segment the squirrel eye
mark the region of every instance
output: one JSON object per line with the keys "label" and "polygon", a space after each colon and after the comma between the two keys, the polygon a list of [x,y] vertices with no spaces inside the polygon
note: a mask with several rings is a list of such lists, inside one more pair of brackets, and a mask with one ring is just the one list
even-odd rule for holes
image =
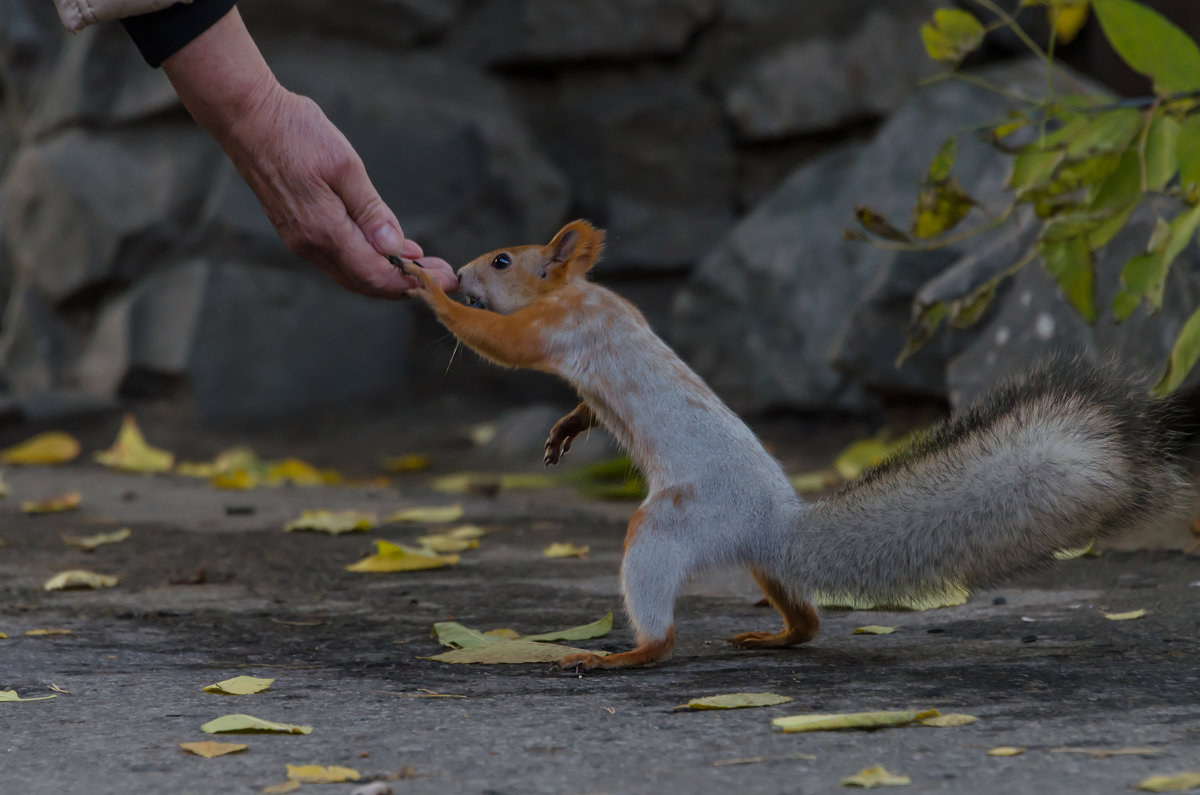
{"label": "squirrel eye", "polygon": [[496,256],[491,263],[492,267],[498,270],[503,270],[511,265],[511,259],[508,254],[503,254],[503,253]]}

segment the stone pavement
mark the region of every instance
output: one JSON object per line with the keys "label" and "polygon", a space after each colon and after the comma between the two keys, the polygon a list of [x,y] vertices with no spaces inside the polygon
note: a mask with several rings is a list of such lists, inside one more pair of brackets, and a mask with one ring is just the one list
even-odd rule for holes
{"label": "stone pavement", "polygon": [[[284,780],[285,764],[347,765],[401,793],[818,793],[839,791],[841,778],[877,764],[913,779],[901,792],[1044,793],[1126,792],[1148,775],[1200,769],[1200,558],[1167,551],[1117,552],[1076,560],[973,596],[965,606],[921,613],[825,612],[821,636],[805,647],[773,652],[741,652],[721,642],[732,632],[774,626],[748,577],[736,572],[696,581],[679,604],[675,659],[654,669],[581,675],[544,665],[454,666],[422,659],[439,651],[430,625],[452,618],[472,627],[536,632],[583,624],[618,606],[617,577],[625,518],[633,506],[588,502],[566,489],[466,497],[464,518],[492,531],[453,568],[372,576],[343,570],[373,550],[372,539],[410,540],[426,528],[396,525],[339,537],[280,531],[303,508],[360,508],[378,511],[453,501],[424,487],[422,476],[394,480],[390,487],[284,488],[222,493],[195,479],[118,474],[77,462],[60,468],[7,470],[11,496],[0,503],[0,646],[0,687],[30,697],[68,691],[51,701],[0,704],[0,793],[253,793]],[[770,728],[770,718],[789,714],[914,708],[970,713],[980,719],[971,726],[784,735]],[[311,735],[208,736],[200,724],[235,711],[315,727]],[[782,706],[721,712],[676,711],[689,698],[736,691],[772,691],[795,699]],[[96,591],[44,592],[39,585],[55,572],[76,565],[122,576],[118,587]],[[20,498],[83,490],[85,505],[75,513],[28,517],[18,511]],[[202,686],[242,674],[276,678],[269,692],[245,697],[209,695]],[[59,534],[93,532],[131,526],[131,539],[87,553],[65,547]],[[208,739],[248,742],[248,752],[209,760],[185,754],[175,744]],[[591,545],[587,559],[546,560],[540,550],[553,540]],[[611,635],[577,645],[609,650],[628,648],[632,637],[619,613]],[[1054,749],[1153,747],[1158,754],[1098,758]],[[305,785],[302,791],[350,794],[360,784]],[[898,625],[891,636],[852,635],[855,626]],[[1004,744],[1028,749],[1021,757],[990,758],[985,751]],[[1106,621],[1103,612],[1145,608],[1144,619]],[[70,635],[37,637],[22,634],[39,628],[68,628]]]}

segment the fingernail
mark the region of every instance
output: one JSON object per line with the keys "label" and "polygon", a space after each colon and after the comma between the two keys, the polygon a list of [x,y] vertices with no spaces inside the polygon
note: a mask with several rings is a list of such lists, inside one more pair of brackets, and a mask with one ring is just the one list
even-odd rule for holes
{"label": "fingernail", "polygon": [[414,241],[410,239],[405,239],[401,253],[404,257],[415,260],[425,256],[422,247]]}
{"label": "fingernail", "polygon": [[380,250],[385,253],[396,253],[405,254],[403,249],[406,242],[395,228],[389,225],[384,225],[375,231],[373,238],[374,245]]}

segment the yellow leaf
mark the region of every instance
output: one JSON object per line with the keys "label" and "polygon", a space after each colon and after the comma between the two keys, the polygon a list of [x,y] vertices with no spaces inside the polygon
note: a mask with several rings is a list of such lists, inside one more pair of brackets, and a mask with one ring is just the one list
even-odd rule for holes
{"label": "yellow leaf", "polygon": [[1076,6],[1053,6],[1046,8],[1049,20],[1054,29],[1058,43],[1065,44],[1074,40],[1080,30],[1087,21],[1089,10],[1086,2]]}
{"label": "yellow leaf", "polygon": [[498,628],[496,629],[485,631],[482,635],[489,637],[495,637],[507,640],[514,640],[521,637],[519,633],[509,628]]}
{"label": "yellow leaf", "polygon": [[382,466],[387,472],[400,473],[422,471],[428,469],[433,465],[429,455],[419,454],[407,454],[398,456],[385,458]]}
{"label": "yellow leaf", "polygon": [[121,470],[146,473],[163,472],[170,470],[174,463],[174,454],[148,445],[133,415],[126,413],[116,440],[108,450],[93,453],[93,458],[102,465]]}
{"label": "yellow leaf", "polygon": [[180,462],[175,465],[174,473],[181,476],[208,479],[215,477],[218,473],[217,467],[211,462]]}
{"label": "yellow leaf", "polygon": [[369,530],[375,525],[377,518],[375,514],[351,510],[333,511],[320,509],[302,511],[301,516],[285,525],[284,530],[289,532],[296,531],[311,531],[337,535],[352,532]]}
{"label": "yellow leaf", "polygon": [[226,743],[211,741],[177,743],[185,751],[206,758],[212,758],[247,750],[249,746],[245,744],[235,743]]}
{"label": "yellow leaf", "polygon": [[899,609],[921,611],[961,605],[966,603],[969,592],[960,585],[948,584],[942,590],[930,592],[922,595],[879,600],[848,594],[834,594],[822,592],[815,592],[815,600],[819,606],[826,608],[840,608],[856,610],[890,610]]}
{"label": "yellow leaf", "polygon": [[277,485],[287,482],[300,486],[316,486],[325,485],[326,481],[321,471],[301,459],[295,458],[286,458],[268,466],[265,477],[265,484],[270,485]]}
{"label": "yellow leaf", "polygon": [[965,714],[957,713],[951,713],[922,719],[917,722],[921,725],[935,727],[955,727],[968,725],[977,721],[978,717]]}
{"label": "yellow leaf", "polygon": [[0,632],[0,639],[7,639],[7,637],[8,637],[6,633]]}
{"label": "yellow leaf", "polygon": [[895,452],[910,444],[910,439],[906,437],[891,441],[886,441],[882,438],[876,437],[861,440],[853,443],[843,450],[834,461],[834,468],[844,480],[853,480],[865,470],[882,462]]}
{"label": "yellow leaf", "polygon": [[23,442],[0,452],[0,463],[15,465],[48,465],[68,462],[76,458],[81,450],[80,442],[71,435],[60,431],[53,431],[38,434]]}
{"label": "yellow leaf", "polygon": [[1066,550],[1058,550],[1053,553],[1053,557],[1057,560],[1067,560],[1076,559],[1082,557],[1099,557],[1102,553],[1094,548],[1094,542],[1090,542],[1087,546]]}
{"label": "yellow leaf", "polygon": [[398,510],[387,517],[386,522],[449,523],[462,517],[464,510],[462,504],[453,504],[455,505],[441,506],[415,507]]}
{"label": "yellow leaf", "polygon": [[891,786],[905,786],[911,784],[911,779],[906,776],[891,773],[881,766],[862,769],[857,774],[841,779],[841,785],[846,786],[869,788]]}
{"label": "yellow leaf", "polygon": [[1072,753],[1085,754],[1097,759],[1107,758],[1114,756],[1136,755],[1141,756],[1154,756],[1162,753],[1162,749],[1150,747],[1137,747],[1110,749],[1082,747],[1058,747],[1050,749],[1050,753]]}
{"label": "yellow leaf", "polygon": [[288,780],[300,783],[334,783],[359,780],[361,776],[359,772],[350,768],[338,766],[303,765],[298,766],[287,764],[287,776]]}
{"label": "yellow leaf", "polygon": [[613,623],[613,611],[609,610],[605,616],[591,623],[562,630],[524,636],[526,640],[543,642],[566,641],[576,641],[601,637],[611,631]]}
{"label": "yellow leaf", "polygon": [[70,629],[60,628],[51,628],[47,629],[34,629],[25,631],[23,635],[30,636],[43,636],[66,635],[73,633]]}
{"label": "yellow leaf", "polygon": [[772,725],[787,733],[852,729],[871,729],[889,726],[904,726],[919,720],[935,717],[941,714],[936,710],[907,710],[903,711],[889,711],[831,714],[806,714],[782,717],[772,720]]}
{"label": "yellow leaf", "polygon": [[260,791],[266,795],[283,795],[294,791],[300,788],[301,784],[299,782],[290,780],[274,785],[266,786]]}
{"label": "yellow leaf", "polygon": [[119,582],[119,577],[92,572],[87,570],[78,569],[64,571],[55,575],[43,584],[43,589],[48,591],[57,590],[82,589],[91,589],[115,586]]}
{"label": "yellow leaf", "polygon": [[793,698],[771,693],[731,693],[692,699],[687,702],[686,707],[696,710],[729,709],[771,706],[791,702]]}
{"label": "yellow leaf", "polygon": [[798,492],[817,492],[837,485],[841,480],[837,472],[830,470],[822,470],[797,475],[789,479],[792,485]]}
{"label": "yellow leaf", "polygon": [[15,690],[0,690],[0,702],[13,702],[36,701],[47,700],[56,698],[56,695],[51,695],[39,697],[23,698],[19,697]]}
{"label": "yellow leaf", "polygon": [[71,511],[79,507],[83,495],[79,492],[70,492],[59,496],[33,501],[26,501],[21,504],[21,510],[27,514],[41,514]]}
{"label": "yellow leaf", "polygon": [[263,732],[268,733],[311,734],[313,730],[312,726],[297,725],[274,722],[243,714],[231,714],[217,718],[202,725],[201,730],[208,734],[225,733],[252,733]]}
{"label": "yellow leaf", "polygon": [[1145,608],[1131,611],[1118,613],[1104,613],[1104,618],[1115,621],[1121,621],[1138,619],[1147,614]]}
{"label": "yellow leaf", "polygon": [[416,541],[427,551],[433,553],[449,553],[460,552],[479,547],[479,541],[472,539],[458,539],[442,534],[419,536]]}
{"label": "yellow leaf", "polygon": [[579,546],[569,543],[555,542],[544,548],[543,552],[543,556],[547,558],[568,558],[573,557],[582,558],[587,556],[591,550],[589,545]]}
{"label": "yellow leaf", "polygon": [[566,655],[581,653],[595,653],[603,655],[605,652],[590,652],[586,650],[553,644],[517,639],[498,642],[476,647],[457,649],[427,658],[435,661],[458,664],[474,663],[481,664],[511,664],[556,662]]}
{"label": "yellow leaf", "polygon": [[249,676],[238,676],[203,687],[204,691],[224,695],[246,695],[259,693],[267,690],[275,680],[271,678],[261,678]]}
{"label": "yellow leaf", "polygon": [[853,629],[852,634],[881,635],[893,633],[897,628],[893,626],[867,625]]}
{"label": "yellow leaf", "polygon": [[[7,497],[9,494],[9,487],[7,483],[0,477],[0,497]],[[3,540],[0,540],[0,546],[4,546]]]}
{"label": "yellow leaf", "polygon": [[119,543],[131,537],[131,529],[127,527],[113,532],[80,537],[68,535],[62,535],[63,542],[70,546],[77,546],[86,551],[94,551],[98,546]]}
{"label": "yellow leaf", "polygon": [[986,755],[996,757],[1009,757],[1023,755],[1027,750],[1022,747],[1000,746],[988,750]]}
{"label": "yellow leaf", "polygon": [[1200,788],[1200,770],[1181,773],[1173,776],[1158,775],[1148,777],[1139,784],[1137,788],[1141,790],[1155,792],[1181,792]]}
{"label": "yellow leaf", "polygon": [[259,477],[249,469],[236,469],[224,472],[214,476],[210,482],[214,488],[228,490],[248,490],[256,488],[259,484]]}
{"label": "yellow leaf", "polygon": [[442,532],[441,535],[447,536],[457,539],[478,539],[487,534],[487,531],[476,525],[467,524],[455,527]]}
{"label": "yellow leaf", "polygon": [[347,571],[375,573],[398,572],[431,569],[458,564],[459,555],[432,555],[400,545],[377,539],[377,553],[346,567]]}

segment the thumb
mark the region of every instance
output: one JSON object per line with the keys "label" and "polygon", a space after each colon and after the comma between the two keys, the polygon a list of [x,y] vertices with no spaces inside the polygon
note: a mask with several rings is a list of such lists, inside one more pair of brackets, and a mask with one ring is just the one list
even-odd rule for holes
{"label": "thumb", "polygon": [[410,259],[416,259],[424,255],[421,247],[413,241],[406,240],[399,222],[378,194],[370,181],[360,160],[356,160],[354,167],[342,169],[338,178],[330,185],[341,198],[348,214],[377,252],[383,255],[397,255]]}

